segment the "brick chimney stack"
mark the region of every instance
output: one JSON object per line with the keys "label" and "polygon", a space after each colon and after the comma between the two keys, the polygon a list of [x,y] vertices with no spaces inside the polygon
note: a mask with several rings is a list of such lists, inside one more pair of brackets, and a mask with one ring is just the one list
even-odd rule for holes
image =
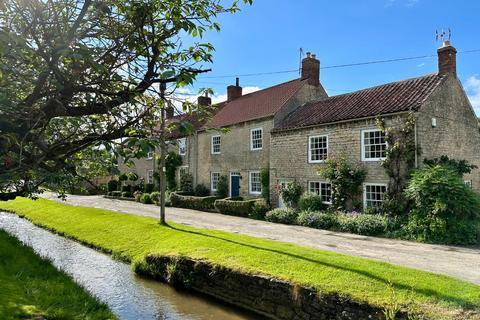
{"label": "brick chimney stack", "polygon": [[197,100],[197,104],[201,106],[210,106],[212,101],[210,97],[209,98],[208,93],[209,92],[205,91],[204,95],[198,97]]}
{"label": "brick chimney stack", "polygon": [[445,40],[442,47],[437,50],[438,58],[438,75],[450,74],[455,77],[457,76],[456,71],[456,55],[457,51],[451,44],[449,40]]}
{"label": "brick chimney stack", "polygon": [[319,86],[320,82],[320,62],[317,58],[316,60],[316,55],[309,52],[307,52],[305,57],[302,61],[301,79],[308,79],[308,83],[311,85],[315,86]]}
{"label": "brick chimney stack", "polygon": [[239,79],[237,76],[236,81],[236,85],[231,85],[227,87],[227,101],[231,101],[242,96],[242,87],[240,87],[239,83]]}

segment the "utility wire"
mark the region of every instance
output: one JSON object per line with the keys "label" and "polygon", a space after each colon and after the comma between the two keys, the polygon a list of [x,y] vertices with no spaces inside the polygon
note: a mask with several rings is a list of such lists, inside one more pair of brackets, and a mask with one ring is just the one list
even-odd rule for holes
{"label": "utility wire", "polygon": [[[429,55],[415,56],[390,59],[369,61],[363,62],[345,64],[335,65],[320,67],[320,69],[328,69],[349,67],[365,65],[377,64],[404,61],[411,60],[415,60],[433,57],[438,56],[435,54],[431,54]],[[230,75],[212,76],[202,76],[198,79],[217,78],[245,77],[256,76],[268,75],[277,74],[281,74],[297,72],[300,70],[296,69],[294,70],[288,70],[268,72],[255,73],[241,74]],[[480,49],[469,50],[459,51],[458,54],[480,52]]]}

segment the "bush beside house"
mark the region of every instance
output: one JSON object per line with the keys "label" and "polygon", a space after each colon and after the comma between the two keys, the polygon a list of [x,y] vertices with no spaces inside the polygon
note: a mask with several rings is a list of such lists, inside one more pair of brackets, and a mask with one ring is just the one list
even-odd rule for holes
{"label": "bush beside house", "polygon": [[214,210],[214,203],[219,197],[215,196],[198,197],[189,195],[182,195],[176,192],[173,192],[170,197],[171,206],[185,208],[203,211],[209,211]]}
{"label": "bush beside house", "polygon": [[215,201],[214,206],[217,211],[223,214],[245,217],[260,218],[265,215],[269,208],[264,199],[254,199],[244,200],[241,198],[228,198],[224,199],[220,199]]}

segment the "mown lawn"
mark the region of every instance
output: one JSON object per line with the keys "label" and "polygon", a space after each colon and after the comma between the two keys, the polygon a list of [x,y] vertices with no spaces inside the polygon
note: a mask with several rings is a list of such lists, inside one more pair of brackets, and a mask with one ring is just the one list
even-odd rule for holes
{"label": "mown lawn", "polygon": [[35,254],[32,249],[23,245],[15,238],[0,229],[0,319],[81,319],[113,319],[117,318],[109,311],[107,306],[99,302],[75,283],[65,274],[56,270],[48,261],[44,260]]}
{"label": "mown lawn", "polygon": [[[35,223],[111,252],[115,255],[129,261],[141,261],[147,254],[180,255],[207,261],[246,272],[257,273],[272,276],[301,284],[313,286],[324,292],[333,292],[381,306],[391,305],[394,299],[404,305],[410,305],[431,315],[435,314],[434,319],[450,318],[454,310],[468,309],[480,310],[480,286],[449,277],[346,255],[303,247],[219,231],[199,229],[171,223],[167,226],[160,226],[155,219],[117,213],[105,210],[70,206],[42,199],[35,201],[19,198],[13,201],[0,202],[0,209],[16,212]],[[392,294],[391,286],[396,294]]]}

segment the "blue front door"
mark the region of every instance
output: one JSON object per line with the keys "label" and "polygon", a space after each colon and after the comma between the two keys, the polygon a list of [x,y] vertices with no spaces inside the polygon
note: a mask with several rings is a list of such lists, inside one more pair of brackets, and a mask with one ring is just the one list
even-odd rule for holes
{"label": "blue front door", "polygon": [[240,194],[240,177],[236,175],[232,175],[231,178],[231,197],[238,197]]}

